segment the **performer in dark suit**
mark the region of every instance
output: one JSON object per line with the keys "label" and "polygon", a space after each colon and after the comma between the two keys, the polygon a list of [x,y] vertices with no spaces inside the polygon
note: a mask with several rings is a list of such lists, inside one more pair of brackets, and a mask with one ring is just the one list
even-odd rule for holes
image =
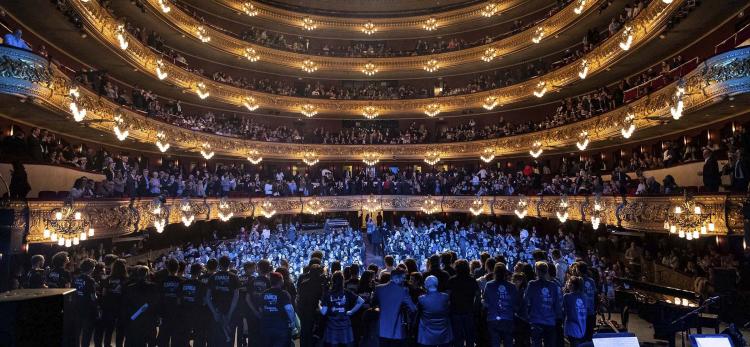
{"label": "performer in dark suit", "polygon": [[453,339],[450,317],[450,303],[449,294],[438,292],[438,279],[434,276],[429,276],[425,281],[425,287],[428,293],[418,297],[418,306],[420,314],[418,329],[417,341],[420,345],[431,346],[440,346],[450,344]]}
{"label": "performer in dark suit", "polygon": [[396,269],[391,272],[390,282],[377,286],[373,292],[372,305],[380,309],[379,326],[380,347],[397,347],[404,346],[407,335],[404,328],[404,316],[401,311],[403,305],[411,312],[416,311],[416,307],[412,300],[406,287],[403,286],[405,272],[400,269]]}
{"label": "performer in dark suit", "polygon": [[703,169],[701,173],[703,177],[703,181],[704,187],[707,192],[717,192],[721,182],[721,178],[718,164],[717,160],[710,149],[704,147],[703,151],[704,163]]}

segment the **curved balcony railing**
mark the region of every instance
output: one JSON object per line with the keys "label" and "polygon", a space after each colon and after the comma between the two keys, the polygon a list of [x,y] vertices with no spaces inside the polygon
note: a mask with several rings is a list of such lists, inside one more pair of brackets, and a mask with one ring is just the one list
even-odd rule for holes
{"label": "curved balcony railing", "polygon": [[[750,46],[726,52],[707,60],[680,80],[626,106],[586,120],[543,131],[489,140],[438,144],[391,145],[318,145],[263,142],[237,139],[205,133],[200,133],[161,122],[121,108],[117,105],[87,90],[80,88],[60,71],[48,67],[46,61],[29,53],[6,47],[0,47],[3,56],[8,57],[5,64],[0,66],[0,76],[3,76],[0,93],[33,97],[35,103],[57,111],[69,119],[85,120],[84,125],[108,133],[117,125],[121,133],[127,130],[129,139],[149,144],[160,142],[169,143],[172,149],[190,153],[210,152],[222,156],[246,158],[252,152],[254,157],[308,160],[359,160],[376,158],[380,160],[427,160],[434,162],[444,159],[481,157],[486,156],[523,156],[532,151],[539,155],[543,150],[548,153],[569,152],[577,147],[582,151],[580,142],[592,143],[588,147],[595,147],[598,143],[620,138],[626,131],[636,130],[634,141],[642,130],[664,125],[666,119],[690,118],[700,110],[726,98],[750,92]],[[716,116],[710,120],[717,121],[723,118]],[[700,126],[701,122],[695,121],[692,126]],[[585,133],[585,141],[580,137]]]}
{"label": "curved balcony railing", "polygon": [[[484,196],[480,198],[464,196],[444,196],[427,198],[423,196],[344,196],[273,198],[194,199],[190,200],[168,199],[160,206],[159,214],[155,215],[151,200],[108,200],[76,201],[74,206],[97,231],[96,237],[114,237],[149,229],[153,230],[154,222],[163,220],[168,224],[179,224],[185,213],[181,206],[190,205],[189,212],[195,221],[220,219],[220,211],[224,216],[265,218],[278,214],[311,214],[348,211],[366,214],[378,214],[382,211],[395,211],[433,213],[470,213],[478,215],[507,216],[523,215],[527,218],[556,218],[559,213],[567,214],[567,221],[582,221],[589,225],[594,214],[601,219],[598,227],[611,226],[644,232],[669,233],[663,227],[670,208],[684,201],[684,196],[634,197],[608,197],[573,196],[569,197],[551,196],[522,197],[518,196]],[[698,237],[726,235],[731,231],[741,231],[743,227],[742,206],[745,197],[715,194],[693,196],[692,200],[702,206],[702,214],[711,220],[715,228]],[[33,200],[28,202],[28,242],[50,242],[43,237],[43,231],[53,209],[63,207],[63,201],[45,201]],[[10,207],[20,214],[24,213],[26,204],[11,203]],[[16,218],[14,228],[25,229],[26,218]],[[568,206],[563,209],[559,206],[564,199]],[[427,200],[432,202],[428,210],[424,208]],[[601,209],[594,213],[595,201]],[[526,205],[519,204],[523,200]]]}
{"label": "curved balcony railing", "polygon": [[[374,110],[380,115],[398,115],[420,113],[434,116],[440,113],[483,107],[490,99],[498,105],[504,105],[539,97],[580,80],[580,74],[584,68],[589,76],[602,72],[625,56],[637,46],[647,42],[658,35],[659,30],[667,21],[684,0],[675,0],[670,5],[655,0],[624,28],[577,61],[539,77],[511,86],[466,95],[407,100],[328,100],[281,96],[246,90],[215,81],[187,71],[166,61],[121,29],[121,25],[104,9],[94,1],[84,3],[74,0],[72,4],[78,9],[90,30],[121,53],[124,58],[147,73],[173,84],[185,91],[240,107],[250,97],[258,107],[290,112],[313,110],[315,114],[363,114],[367,108]],[[121,39],[128,42],[126,49],[119,49]]]}

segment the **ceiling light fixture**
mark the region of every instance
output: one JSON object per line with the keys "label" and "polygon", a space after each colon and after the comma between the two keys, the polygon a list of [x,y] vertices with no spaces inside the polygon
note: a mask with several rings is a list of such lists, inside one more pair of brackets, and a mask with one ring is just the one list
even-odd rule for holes
{"label": "ceiling light fixture", "polygon": [[587,59],[582,59],[579,72],[578,73],[579,78],[583,80],[584,79],[586,78],[589,71],[589,63]]}
{"label": "ceiling light fixture", "polygon": [[300,111],[303,115],[309,118],[310,118],[318,114],[317,108],[318,107],[312,104],[305,104],[301,106]]}
{"label": "ceiling light fixture", "polygon": [[441,111],[441,105],[437,103],[433,103],[425,106],[424,107],[424,113],[429,117],[434,117],[440,113]]}
{"label": "ceiling light fixture", "polygon": [[68,93],[71,99],[69,106],[70,111],[73,116],[75,122],[81,122],[86,116],[87,110],[79,104],[81,97],[78,87],[71,87]]}
{"label": "ceiling light fixture", "polygon": [[433,166],[438,163],[441,159],[440,154],[441,153],[437,151],[433,151],[431,152],[427,152],[425,155],[424,162],[428,164],[429,165]]}
{"label": "ceiling light fixture", "polygon": [[163,80],[167,78],[168,74],[165,68],[165,66],[164,62],[160,59],[159,58],[156,62],[156,66],[155,71],[157,76],[159,80]]}
{"label": "ceiling light fixture", "polygon": [[129,130],[124,125],[124,120],[121,114],[116,114],[113,118],[115,125],[113,126],[113,130],[115,134],[117,139],[120,141],[124,141],[129,135]]}
{"label": "ceiling light fixture", "polygon": [[495,96],[489,96],[484,99],[483,108],[487,110],[493,110],[499,103],[499,98]]}
{"label": "ceiling light fixture", "polygon": [[437,29],[438,25],[437,19],[433,17],[431,17],[426,20],[425,21],[422,26],[424,30],[428,31],[432,31]]}
{"label": "ceiling light fixture", "polygon": [[560,201],[558,205],[558,210],[556,211],[556,215],[558,219],[561,223],[565,223],[569,217],[568,208],[569,205],[566,196],[561,196]]}
{"label": "ceiling light fixture", "polygon": [[301,69],[305,72],[310,73],[312,73],[318,70],[318,66],[314,61],[307,59],[309,60],[304,60],[302,63]]}
{"label": "ceiling light fixture", "polygon": [[309,17],[304,17],[302,20],[302,28],[307,31],[311,31],[316,29],[317,27],[317,25],[313,19]]}
{"label": "ceiling light fixture", "polygon": [[157,139],[155,143],[159,150],[163,153],[167,151],[170,147],[170,144],[166,141],[166,137],[165,133],[161,131],[157,131],[156,136]]}
{"label": "ceiling light fixture", "polygon": [[252,149],[247,152],[246,158],[251,164],[256,165],[262,162],[263,158],[258,150],[254,149]]}
{"label": "ceiling light fixture", "polygon": [[487,17],[491,17],[498,13],[500,9],[500,6],[498,2],[493,1],[489,3],[488,3],[480,12],[482,16]]}
{"label": "ceiling light fixture", "polygon": [[260,56],[254,48],[250,47],[246,47],[243,52],[243,56],[249,61],[251,62],[255,62],[259,60]]}
{"label": "ceiling light fixture", "polygon": [[682,117],[684,109],[684,103],[683,99],[685,95],[685,87],[680,82],[676,87],[675,91],[672,98],[673,106],[670,107],[670,113],[673,119],[678,120]]}
{"label": "ceiling light fixture", "polygon": [[423,68],[424,70],[431,73],[436,71],[440,68],[438,60],[432,59],[424,63]]}
{"label": "ceiling light fixture", "polygon": [[523,196],[519,196],[519,200],[518,200],[516,208],[515,207],[514,212],[519,219],[523,219],[527,216],[528,212],[528,203],[527,199]]}
{"label": "ceiling light fixture", "polygon": [[542,143],[538,141],[533,143],[530,151],[529,152],[530,155],[534,158],[538,158],[543,152]]}
{"label": "ceiling light fixture", "polygon": [[207,29],[202,25],[200,25],[196,27],[196,35],[199,39],[201,42],[205,43],[210,42],[211,38],[208,34]]}
{"label": "ceiling light fixture", "polygon": [[491,147],[488,147],[483,150],[481,156],[480,154],[480,158],[483,162],[488,163],[495,159],[495,149]]}
{"label": "ceiling light fixture", "polygon": [[485,50],[481,57],[480,57],[482,61],[489,62],[493,61],[497,56],[499,51],[495,48],[491,47]]}
{"label": "ceiling light fixture", "polygon": [[481,215],[484,211],[484,203],[481,197],[477,197],[472,203],[470,207],[469,206],[469,210],[474,216],[478,216]]}
{"label": "ceiling light fixture", "polygon": [[440,209],[440,205],[439,204],[435,199],[430,196],[428,196],[424,201],[421,207],[420,208],[424,213],[428,214],[432,214],[436,212]]}
{"label": "ceiling light fixture", "polygon": [[372,76],[379,71],[374,63],[370,62],[367,62],[363,67],[362,71],[365,75],[370,76]]}
{"label": "ceiling light fixture", "polygon": [[274,207],[273,203],[269,200],[264,200],[260,207],[260,211],[263,216],[268,219],[275,215],[277,211]]}
{"label": "ceiling light fixture", "polygon": [[222,222],[226,222],[230,220],[234,215],[232,206],[226,197],[222,197],[219,202],[217,206],[217,216]]}
{"label": "ceiling light fixture", "polygon": [[362,111],[362,115],[366,118],[369,119],[373,119],[379,116],[379,112],[377,107],[370,105],[363,107]]}
{"label": "ceiling light fixture", "polygon": [[245,96],[242,100],[242,105],[249,111],[254,111],[258,109],[260,105],[257,103],[255,98],[251,96]]}
{"label": "ceiling light fixture", "polygon": [[584,151],[587,147],[590,141],[589,139],[588,132],[586,131],[582,131],[579,135],[579,139],[576,143],[576,147],[577,146],[579,150]]}
{"label": "ceiling light fixture", "polygon": [[171,7],[169,6],[167,2],[169,0],[158,0],[158,3],[163,13],[168,13],[171,11]]}
{"label": "ceiling light fixture", "polygon": [[363,152],[363,157],[362,161],[367,165],[369,166],[373,166],[380,162],[380,154],[376,152],[365,152],[364,154]]}
{"label": "ceiling light fixture", "polygon": [[622,33],[622,38],[620,42],[619,41],[619,46],[622,50],[627,51],[629,50],[632,44],[633,40],[633,27],[630,25],[626,25]]}
{"label": "ceiling light fixture", "polygon": [[539,26],[535,28],[534,33],[532,37],[532,42],[536,44],[540,43],[543,38],[545,34],[544,28],[545,27]]}
{"label": "ceiling light fixture", "polygon": [[257,16],[259,12],[257,9],[251,2],[247,1],[242,4],[242,9],[245,14],[251,17]]}
{"label": "ceiling light fixture", "polygon": [[215,152],[211,150],[211,145],[208,143],[204,142],[201,146],[200,154],[207,160],[209,160],[214,157],[215,153]]}
{"label": "ceiling light fixture", "polygon": [[197,95],[202,100],[207,98],[210,94],[206,86],[203,82],[197,82],[195,91]]}
{"label": "ceiling light fixture", "polygon": [[118,41],[119,45],[119,46],[122,50],[126,50],[128,48],[129,44],[129,43],[126,36],[127,32],[126,32],[124,24],[119,24],[116,29],[115,31],[115,35]]}
{"label": "ceiling light fixture", "polygon": [[546,82],[544,81],[539,81],[537,84],[533,93],[533,95],[539,98],[543,97],[546,93],[548,91]]}
{"label": "ceiling light fixture", "polygon": [[377,26],[376,28],[375,24],[370,21],[368,21],[368,22],[364,24],[361,31],[367,35],[371,35],[378,31]]}
{"label": "ceiling light fixture", "polygon": [[576,0],[576,7],[573,8],[574,13],[578,15],[579,15],[582,13],[587,2],[586,0]]}
{"label": "ceiling light fixture", "polygon": [[317,154],[312,151],[308,151],[303,153],[303,157],[302,160],[305,164],[309,166],[313,166],[319,162],[319,158]]}

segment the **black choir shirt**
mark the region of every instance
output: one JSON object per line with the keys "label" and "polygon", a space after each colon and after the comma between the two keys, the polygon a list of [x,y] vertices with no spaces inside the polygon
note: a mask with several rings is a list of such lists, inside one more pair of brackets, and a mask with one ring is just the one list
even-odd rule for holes
{"label": "black choir shirt", "polygon": [[193,311],[201,306],[201,299],[203,296],[203,285],[199,280],[193,279],[189,279],[182,282],[179,288],[179,295],[181,299],[181,306],[184,310],[189,311]]}
{"label": "black choir shirt", "polygon": [[30,289],[38,289],[44,287],[45,280],[44,269],[33,269],[28,272],[26,280],[26,287]]}
{"label": "black choir shirt", "polygon": [[119,312],[115,312],[120,305],[122,301],[123,292],[126,285],[126,279],[121,277],[116,277],[110,276],[104,280],[103,285],[104,289],[104,293],[102,299],[102,306],[105,311],[110,312],[114,314],[119,314]]}
{"label": "black choir shirt", "polygon": [[222,313],[228,313],[235,290],[239,288],[239,281],[236,275],[227,271],[218,271],[208,279],[208,287],[211,291],[212,297],[211,299],[216,309]]}
{"label": "black choir shirt", "polygon": [[49,271],[46,282],[47,282],[48,288],[64,288],[71,283],[71,277],[70,273],[63,268],[56,268]]}
{"label": "black choir shirt", "polygon": [[261,322],[261,329],[278,330],[284,330],[289,329],[290,321],[284,307],[291,304],[291,299],[288,293],[281,289],[275,288],[271,288],[262,293]]}
{"label": "black choir shirt", "polygon": [[159,288],[160,290],[161,308],[163,313],[174,313],[178,305],[179,293],[180,286],[182,282],[182,278],[172,275],[167,275],[163,280]]}
{"label": "black choir shirt", "polygon": [[343,290],[345,291],[330,292],[322,297],[322,305],[328,307],[328,312],[326,313],[327,319],[327,327],[331,329],[343,329],[351,326],[351,322],[349,318],[346,314],[346,312],[352,309],[356,303],[357,299],[357,295],[348,290]]}
{"label": "black choir shirt", "polygon": [[96,302],[94,295],[96,292],[96,283],[92,277],[88,275],[83,274],[76,277],[73,282],[73,286],[76,290],[76,303],[79,314],[92,316],[96,314]]}
{"label": "black choir shirt", "polygon": [[251,301],[256,309],[260,310],[263,303],[263,293],[270,288],[270,279],[266,277],[262,276],[255,276],[250,278],[248,282],[248,286],[247,291],[251,296]]}

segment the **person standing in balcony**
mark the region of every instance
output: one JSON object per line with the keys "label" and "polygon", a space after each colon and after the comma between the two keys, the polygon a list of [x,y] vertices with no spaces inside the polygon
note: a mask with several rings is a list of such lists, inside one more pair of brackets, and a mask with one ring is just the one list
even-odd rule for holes
{"label": "person standing in balcony", "polygon": [[710,192],[717,192],[720,185],[721,181],[720,173],[717,160],[714,155],[712,150],[706,147],[703,150],[704,163],[702,171],[698,172],[699,176],[703,176],[703,182],[705,191]]}

